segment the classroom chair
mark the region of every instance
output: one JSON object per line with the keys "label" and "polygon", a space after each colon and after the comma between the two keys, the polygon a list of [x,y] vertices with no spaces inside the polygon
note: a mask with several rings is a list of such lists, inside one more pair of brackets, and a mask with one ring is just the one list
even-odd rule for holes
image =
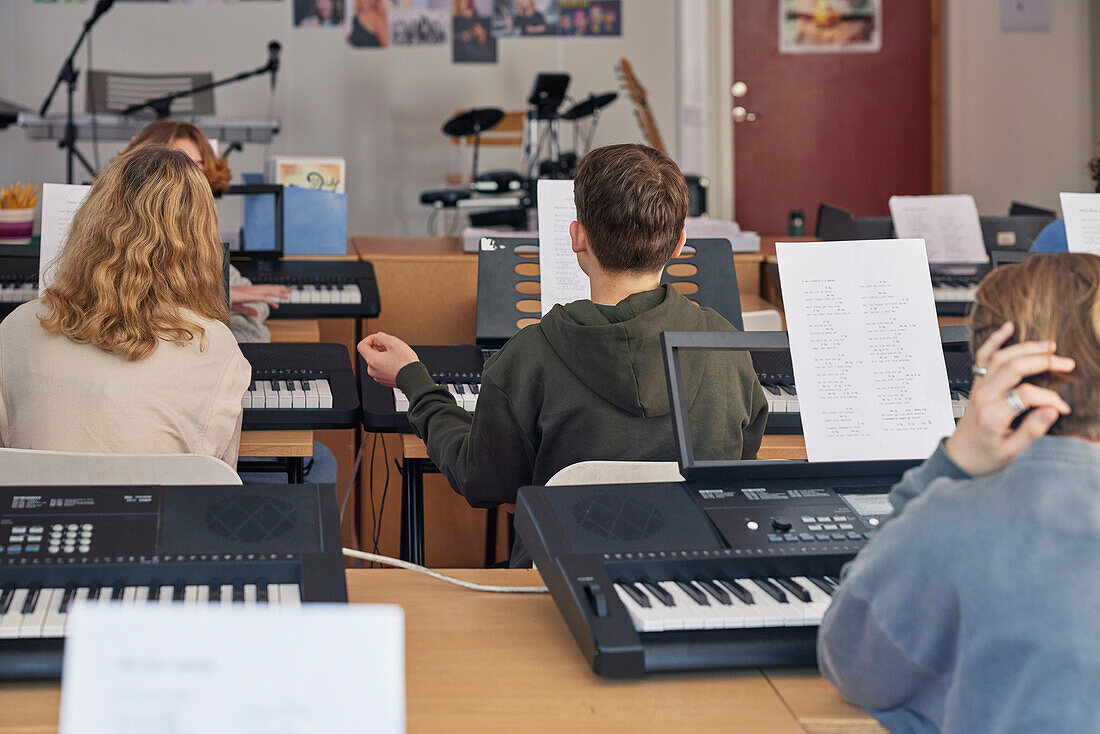
{"label": "classroom chair", "polygon": [[69,452],[5,448],[0,448],[0,486],[149,485],[242,485],[241,480],[233,468],[219,459],[205,455],[187,454],[152,454],[142,455]]}

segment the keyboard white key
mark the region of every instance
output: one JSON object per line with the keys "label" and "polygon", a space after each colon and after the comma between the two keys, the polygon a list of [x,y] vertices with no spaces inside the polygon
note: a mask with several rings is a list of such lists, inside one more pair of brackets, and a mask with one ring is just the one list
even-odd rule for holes
{"label": "keyboard white key", "polygon": [[831,597],[823,591],[806,577],[793,577],[791,579],[807,590],[811,598],[811,602],[806,607],[806,621],[807,625],[819,626],[822,622],[823,616],[831,601]]}
{"label": "keyboard white key", "polygon": [[663,616],[656,607],[659,602],[646,596],[650,604],[646,607],[640,604],[618,584],[615,584],[616,592],[626,608],[636,630],[643,632],[657,632],[666,630]]}
{"label": "keyboard white key", "polygon": [[18,636],[22,638],[41,638],[42,630],[48,611],[53,599],[54,592],[64,594],[64,589],[42,588],[38,592],[32,608],[22,615]]}
{"label": "keyboard white key", "polygon": [[291,407],[295,409],[306,409],[306,395],[301,382],[296,380],[290,382],[289,385],[291,392],[292,403]]}
{"label": "keyboard white key", "polygon": [[267,600],[268,604],[275,605],[279,605],[280,600],[279,584],[268,584],[266,587]]}
{"label": "keyboard white key", "polygon": [[12,592],[10,602],[7,611],[0,618],[0,638],[13,638],[18,637],[20,625],[22,620],[22,610],[30,590],[23,588],[17,588]]}
{"label": "keyboard white key", "polygon": [[304,380],[302,384],[305,397],[305,407],[308,409],[320,408],[320,401],[318,391],[315,380]]}
{"label": "keyboard white key", "polygon": [[113,587],[104,586],[99,589],[96,598],[97,602],[102,605],[110,604],[112,600],[112,596],[114,591]]}
{"label": "keyboard white key", "polygon": [[122,602],[126,605],[133,605],[136,599],[137,588],[128,586],[123,589]]}
{"label": "keyboard white key", "polygon": [[257,588],[255,584],[245,584],[243,590],[244,602],[246,606],[253,606],[257,604]]}
{"label": "keyboard white key", "polygon": [[279,602],[281,606],[297,607],[301,605],[301,601],[300,590],[297,584],[278,584]]}
{"label": "keyboard white key", "polygon": [[657,583],[664,590],[673,597],[675,607],[678,611],[685,630],[702,629],[706,628],[706,620],[709,615],[707,610],[697,604],[682,590],[675,583],[666,581]]}
{"label": "keyboard white key", "polygon": [[134,603],[139,605],[147,603],[149,599],[150,589],[146,586],[135,587]]}
{"label": "keyboard white key", "polygon": [[224,607],[233,603],[234,589],[231,584],[224,584],[220,586],[219,597],[220,604]]}
{"label": "keyboard white key", "polygon": [[173,601],[174,591],[174,587],[168,585],[160,586],[157,597],[158,605],[163,606],[170,605]]}
{"label": "keyboard white key", "polygon": [[287,381],[283,380],[276,380],[279,394],[278,408],[283,409],[291,409],[293,406],[293,394]]}
{"label": "keyboard white key", "polygon": [[324,409],[333,409],[333,399],[330,387],[327,380],[316,380],[315,384],[318,392],[319,408]]}
{"label": "keyboard white key", "polygon": [[409,409],[409,401],[406,395],[399,389],[395,387],[393,389],[396,413],[407,413]]}
{"label": "keyboard white key", "polygon": [[46,638],[60,637],[63,636],[65,627],[67,620],[67,613],[60,610],[61,605],[64,600],[66,593],[66,589],[57,589],[50,602],[41,630],[41,637]]}
{"label": "keyboard white key", "polygon": [[763,386],[770,413],[783,413],[788,412],[788,402],[785,393],[777,387],[773,386]]}

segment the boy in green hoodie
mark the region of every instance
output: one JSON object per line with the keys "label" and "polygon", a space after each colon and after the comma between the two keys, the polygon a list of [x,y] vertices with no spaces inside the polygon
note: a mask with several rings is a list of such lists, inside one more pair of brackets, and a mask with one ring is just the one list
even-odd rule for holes
{"label": "boy in green hoodie", "polygon": [[[448,390],[435,384],[413,350],[398,338],[380,332],[366,337],[357,348],[368,364],[368,374],[382,385],[399,387],[409,399],[408,419],[416,434],[426,441],[429,457],[472,507],[491,507],[515,501],[519,486],[544,483],[560,469],[584,460],[672,461],[677,459],[659,334],[664,331],[731,331],[735,328],[715,311],[695,305],[675,289],[659,283],[665,264],[684,247],[689,194],[682,174],[672,159],[647,145],[625,144],[595,149],[581,160],[574,185],[577,217],[570,227],[572,248],[591,285],[591,298],[553,307],[539,323],[523,329],[484,365],[477,409],[472,416],[455,402]],[[746,352],[703,352],[684,362],[684,380],[697,457],[715,459],[754,459],[760,445],[766,419],[766,400]]]}

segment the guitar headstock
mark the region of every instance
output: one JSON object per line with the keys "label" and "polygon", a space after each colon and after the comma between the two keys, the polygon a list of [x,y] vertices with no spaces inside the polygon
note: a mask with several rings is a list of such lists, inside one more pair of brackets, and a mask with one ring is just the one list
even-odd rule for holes
{"label": "guitar headstock", "polygon": [[622,80],[624,87],[628,92],[633,103],[637,105],[647,105],[647,92],[638,80],[634,73],[630,62],[625,57],[620,59],[617,69]]}

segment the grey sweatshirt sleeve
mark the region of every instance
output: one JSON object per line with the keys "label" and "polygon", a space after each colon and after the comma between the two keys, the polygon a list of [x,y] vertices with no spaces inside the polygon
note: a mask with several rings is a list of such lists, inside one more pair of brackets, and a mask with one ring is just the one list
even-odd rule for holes
{"label": "grey sweatshirt sleeve", "polygon": [[[856,558],[845,567],[842,582],[825,615],[817,640],[820,671],[848,700],[872,710],[904,709],[890,716],[921,718],[922,701],[943,697],[955,645],[957,601],[944,574],[946,555],[958,549],[946,549],[930,528],[946,528],[952,519],[941,510],[918,499],[935,482],[969,479],[945,453],[942,445],[921,465],[907,472],[889,495],[895,511]],[[904,730],[899,719],[891,720]]]}

